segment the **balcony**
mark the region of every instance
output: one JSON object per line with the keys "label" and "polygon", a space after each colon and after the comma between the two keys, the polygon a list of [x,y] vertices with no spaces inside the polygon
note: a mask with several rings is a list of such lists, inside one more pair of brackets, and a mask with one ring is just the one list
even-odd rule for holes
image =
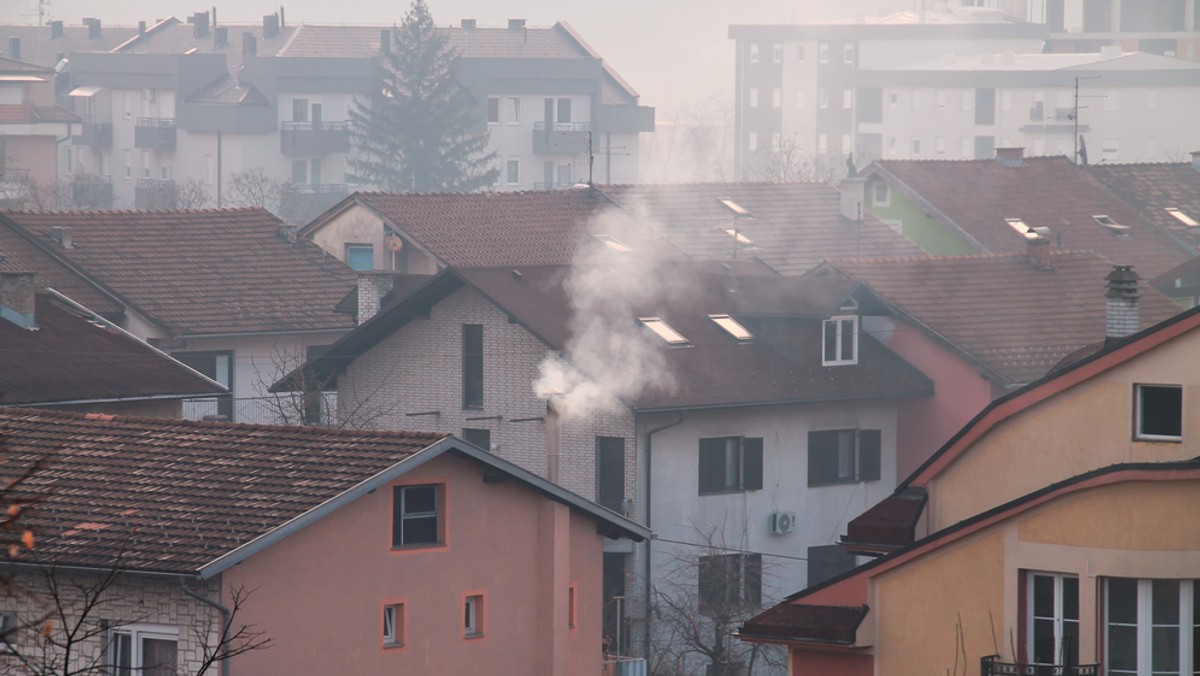
{"label": "balcony", "polygon": [[533,152],[539,155],[576,155],[585,154],[588,150],[591,127],[590,123],[549,123],[541,121],[535,122],[532,134]]}
{"label": "balcony", "polygon": [[602,664],[602,676],[648,676],[646,659],[642,658],[625,657],[606,655]]}
{"label": "balcony", "polygon": [[173,180],[144,179],[137,179],[135,190],[135,209],[142,210],[172,210],[176,208],[177,197],[176,186]]}
{"label": "balcony", "polygon": [[111,177],[106,175],[86,175],[82,174],[74,177],[71,182],[71,198],[74,206],[80,209],[92,210],[97,209],[111,209],[114,195]]}
{"label": "balcony", "polygon": [[1080,665],[1042,665],[1007,663],[998,662],[999,655],[981,657],[981,676],[1095,676],[1100,673],[1100,665],[1096,664]]}
{"label": "balcony", "polygon": [[85,119],[81,126],[81,133],[72,137],[72,144],[79,146],[88,146],[96,148],[111,148],[113,141],[113,127],[111,121],[95,119]]}
{"label": "balcony", "polygon": [[134,142],[137,148],[159,151],[174,151],[176,147],[176,135],[175,120],[171,118],[138,117],[136,122]]}
{"label": "balcony", "polygon": [[281,197],[279,217],[290,223],[306,223],[314,217],[322,213],[344,198],[348,193],[347,184],[291,184],[284,187]]}
{"label": "balcony", "polygon": [[211,397],[183,400],[183,417],[188,420],[221,419],[254,424],[337,426],[337,392],[325,392],[306,397],[298,392],[285,392],[270,396],[249,398]]}
{"label": "balcony", "polygon": [[281,127],[280,146],[281,153],[288,156],[320,156],[336,153],[347,153],[350,149],[350,140],[347,122],[283,122]]}

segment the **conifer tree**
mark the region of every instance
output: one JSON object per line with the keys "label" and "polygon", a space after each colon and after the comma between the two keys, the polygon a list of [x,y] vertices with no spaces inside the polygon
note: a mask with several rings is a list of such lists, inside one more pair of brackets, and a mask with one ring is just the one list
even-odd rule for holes
{"label": "conifer tree", "polygon": [[383,50],[375,70],[370,97],[356,99],[350,111],[349,130],[355,148],[349,163],[353,180],[391,192],[432,191],[470,191],[493,184],[499,171],[493,167],[494,153],[485,153],[489,139],[478,102],[464,89],[457,78],[458,54],[449,44],[447,36],[437,29],[424,0],[414,0],[401,25],[390,30],[390,43]]}

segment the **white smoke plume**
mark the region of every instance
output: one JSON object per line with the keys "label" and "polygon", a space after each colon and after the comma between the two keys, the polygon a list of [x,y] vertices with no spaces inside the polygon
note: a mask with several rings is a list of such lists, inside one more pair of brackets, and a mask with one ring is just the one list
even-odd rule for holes
{"label": "white smoke plume", "polygon": [[570,338],[566,346],[565,359],[549,355],[539,366],[540,377],[532,384],[539,398],[554,397],[557,409],[565,419],[577,419],[595,413],[619,410],[622,400],[632,401],[646,391],[674,392],[676,382],[666,363],[664,345],[637,321],[639,314],[653,311],[688,289],[689,281],[678,267],[666,270],[661,262],[664,257],[677,258],[663,241],[651,235],[654,229],[647,217],[613,209],[593,218],[589,226],[592,235],[607,236],[633,249],[622,252],[590,236],[577,252],[570,274],[564,284],[570,303]]}

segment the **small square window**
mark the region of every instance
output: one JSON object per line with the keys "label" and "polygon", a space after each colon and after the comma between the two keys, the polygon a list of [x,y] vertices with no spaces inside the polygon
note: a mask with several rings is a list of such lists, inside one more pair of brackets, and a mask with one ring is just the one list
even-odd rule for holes
{"label": "small square window", "polygon": [[508,124],[519,124],[521,120],[521,109],[520,104],[522,100],[518,97],[508,97]]}
{"label": "small square window", "polygon": [[828,63],[829,59],[829,47],[828,43],[819,43],[818,48],[818,58],[819,62],[823,64]]}
{"label": "small square window", "polygon": [[881,479],[881,430],[817,430],[808,433],[808,486],[815,486],[872,481]]}
{"label": "small square window", "polygon": [[520,161],[516,159],[508,159],[506,165],[506,182],[510,185],[516,185],[520,183]]}
{"label": "small square window", "polygon": [[783,45],[779,43],[775,43],[773,46],[773,60],[776,64],[782,62],[783,54]]}
{"label": "small square window", "polygon": [[383,647],[400,647],[404,646],[405,628],[405,606],[402,602],[383,606]]}
{"label": "small square window", "polygon": [[703,438],[699,440],[699,494],[760,490],[763,485],[763,438],[734,437]]}
{"label": "small square window", "polygon": [[853,64],[855,59],[855,45],[852,43],[846,43],[844,46],[844,63],[849,64]]}
{"label": "small square window", "polygon": [[370,270],[374,268],[374,262],[373,245],[367,244],[347,244],[345,248],[346,252],[346,264],[353,270]]}
{"label": "small square window", "polygon": [[490,439],[490,430],[485,428],[464,428],[462,431],[464,440],[479,448],[490,451],[491,444]]}
{"label": "small square window", "polygon": [[890,193],[888,184],[882,181],[875,181],[872,187],[872,204],[875,206],[888,206],[890,203]]}
{"label": "small square window", "polygon": [[757,63],[759,59],[759,45],[756,43],[751,43],[749,46],[749,59],[750,63]]}
{"label": "small square window", "polygon": [[469,595],[465,598],[464,607],[464,638],[478,638],[484,636],[484,596],[480,594],[475,595]]}
{"label": "small square window", "polygon": [[858,335],[858,316],[835,316],[823,321],[823,349],[822,366],[849,365],[857,364]]}
{"label": "small square window", "polygon": [[1136,385],[1136,438],[1145,440],[1164,441],[1179,441],[1182,437],[1182,388],[1178,386],[1166,386]]}
{"label": "small square window", "polygon": [[698,587],[697,596],[701,607],[713,613],[726,613],[748,607],[760,607],[762,600],[762,554],[741,553],[699,557],[697,568]]}
{"label": "small square window", "polygon": [[435,545],[442,544],[442,522],[441,497],[442,487],[438,485],[419,485],[415,486],[397,486],[393,488],[393,507],[392,544],[393,548]]}

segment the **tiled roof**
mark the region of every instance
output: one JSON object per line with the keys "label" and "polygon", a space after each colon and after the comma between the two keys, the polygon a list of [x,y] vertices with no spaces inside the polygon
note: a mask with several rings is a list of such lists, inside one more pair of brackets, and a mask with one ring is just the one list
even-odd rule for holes
{"label": "tiled roof", "polygon": [[87,415],[9,408],[0,410],[0,447],[8,444],[0,475],[6,482],[41,457],[52,461],[24,486],[24,492],[41,500],[26,512],[23,524],[37,534],[36,557],[65,566],[110,567],[118,554],[125,569],[186,574],[325,502],[439,440],[443,435],[426,433],[349,431],[314,427],[284,427]]}
{"label": "tiled roof", "polygon": [[58,106],[35,106],[34,109],[38,121],[43,122],[53,122],[57,123],[70,122],[81,122],[79,117],[67,110]]}
{"label": "tiled roof", "polygon": [[0,406],[39,405],[85,401],[201,396],[224,393],[225,389],[123,331],[94,321],[91,314],[72,304],[49,295],[39,294],[36,300],[36,319],[39,330],[28,330],[0,318]]}
{"label": "tiled roof", "polygon": [[[737,256],[759,258],[783,274],[799,274],[827,258],[901,256],[919,255],[922,251],[907,238],[869,214],[861,224],[841,216],[840,194],[837,188],[825,183],[699,183],[695,184],[605,186],[600,189],[618,204],[635,214],[644,214],[659,227],[666,237],[693,257],[704,259],[725,259],[734,253],[734,238],[724,230],[735,227],[753,242],[753,248],[743,248]],[[750,211],[754,217],[736,219],[731,211],[718,198],[728,198]]]}
{"label": "tiled roof", "polygon": [[0,39],[4,40],[6,48],[8,37],[18,37],[21,41],[21,52],[22,60],[46,68],[53,68],[64,55],[69,55],[73,52],[105,52],[124,42],[137,33],[136,26],[122,26],[102,24],[100,37],[96,39],[88,39],[89,30],[87,26],[79,25],[63,25],[63,37],[51,39],[51,27],[47,25],[0,25]]}
{"label": "tiled roof", "polygon": [[[175,336],[202,334],[346,329],[351,326],[350,319],[332,310],[355,283],[353,271],[307,240],[290,243],[278,233],[282,222],[262,208],[180,211],[0,212],[0,221],[23,228],[46,247],[122,297],[133,308]],[[74,248],[63,249],[51,239],[54,226],[71,226]]]}
{"label": "tiled roof", "polygon": [[[454,27],[440,29],[463,58],[500,59],[532,58],[543,59],[586,59],[591,57],[570,36],[557,27],[532,27],[522,30],[488,27],[465,29]],[[369,58],[379,55],[381,26],[337,26],[305,24],[295,27],[295,33],[275,55],[283,57],[348,57]]]}
{"label": "tiled roof", "polygon": [[[481,267],[511,265],[564,265],[573,262],[580,245],[591,241],[592,220],[605,211],[615,211],[613,205],[596,190],[583,188],[557,191],[456,193],[359,193],[350,197],[372,209],[449,267]],[[626,242],[641,254],[658,258],[683,259],[686,255],[649,230],[636,230],[637,241]],[[321,226],[319,220],[305,227],[306,232]]]}
{"label": "tiled roof", "polygon": [[[869,286],[881,298],[973,358],[1007,386],[1026,384],[1044,375],[1066,354],[1105,338],[1106,277],[1112,268],[1112,262],[1093,252],[1055,251],[1051,256],[1053,270],[1038,270],[1022,255],[1007,255],[843,260],[828,264]],[[1141,287],[1140,324],[1145,328],[1176,314],[1181,308],[1143,281]]]}
{"label": "tiled roof", "polygon": [[39,288],[51,287],[93,311],[110,318],[118,318],[124,311],[123,305],[83,276],[75,273],[68,266],[22,236],[23,231],[0,218],[0,272],[13,272],[32,271],[37,273],[36,283]]}
{"label": "tiled roof", "polygon": [[[1118,264],[1134,265],[1142,276],[1149,279],[1187,260],[1191,256],[1168,236],[1142,219],[1138,211],[1110,193],[1084,170],[1063,157],[1025,159],[1021,167],[1008,167],[995,160],[955,161],[880,161],[874,166],[903,183],[902,194],[914,193],[985,248],[980,253],[1014,253],[1024,251],[1025,238],[1008,225],[1006,218],[1019,218],[1031,227],[1049,227],[1054,241],[1065,249],[1096,251]],[[1116,234],[1093,220],[1095,215],[1107,215],[1117,223],[1131,228],[1125,236]]]}
{"label": "tiled roof", "polygon": [[[835,311],[855,288],[838,280],[797,280],[778,277],[762,265],[744,261],[732,266],[739,276],[706,262],[661,262],[656,271],[665,279],[673,279],[680,290],[669,299],[631,308],[630,323],[640,317],[659,316],[688,340],[686,348],[660,345],[675,386],[669,389],[649,388],[629,404],[639,410],[672,410],[703,407],[915,396],[931,393],[931,383],[923,374],[866,334],[861,334],[858,366],[822,367],[820,315],[811,315],[818,307]],[[561,266],[506,268],[451,269],[392,305],[333,345],[324,356],[307,365],[321,378],[367,350],[466,282],[555,351],[567,350],[572,333],[571,306],[563,286],[571,269]],[[741,343],[707,317],[711,314],[734,314],[754,335],[754,341]],[[800,299],[795,284],[807,285],[810,298],[783,317],[772,297],[777,293]],[[646,335],[653,345],[659,339]]]}
{"label": "tiled roof", "polygon": [[1103,185],[1138,211],[1139,215],[1147,221],[1174,235],[1192,248],[1192,253],[1200,253],[1200,227],[1188,226],[1167,212],[1167,208],[1179,209],[1200,224],[1200,170],[1191,163],[1148,163],[1144,164],[1107,164],[1090,166],[1087,171]]}
{"label": "tiled roof", "polygon": [[749,620],[737,630],[739,635],[753,638],[852,645],[855,641],[857,629],[868,612],[868,606],[855,606],[849,607],[793,604],[784,603],[775,606]]}
{"label": "tiled roof", "polygon": [[[52,75],[53,71],[46,67],[6,57],[0,56],[0,73],[35,73],[43,75]],[[4,31],[1,27],[0,31]]]}

